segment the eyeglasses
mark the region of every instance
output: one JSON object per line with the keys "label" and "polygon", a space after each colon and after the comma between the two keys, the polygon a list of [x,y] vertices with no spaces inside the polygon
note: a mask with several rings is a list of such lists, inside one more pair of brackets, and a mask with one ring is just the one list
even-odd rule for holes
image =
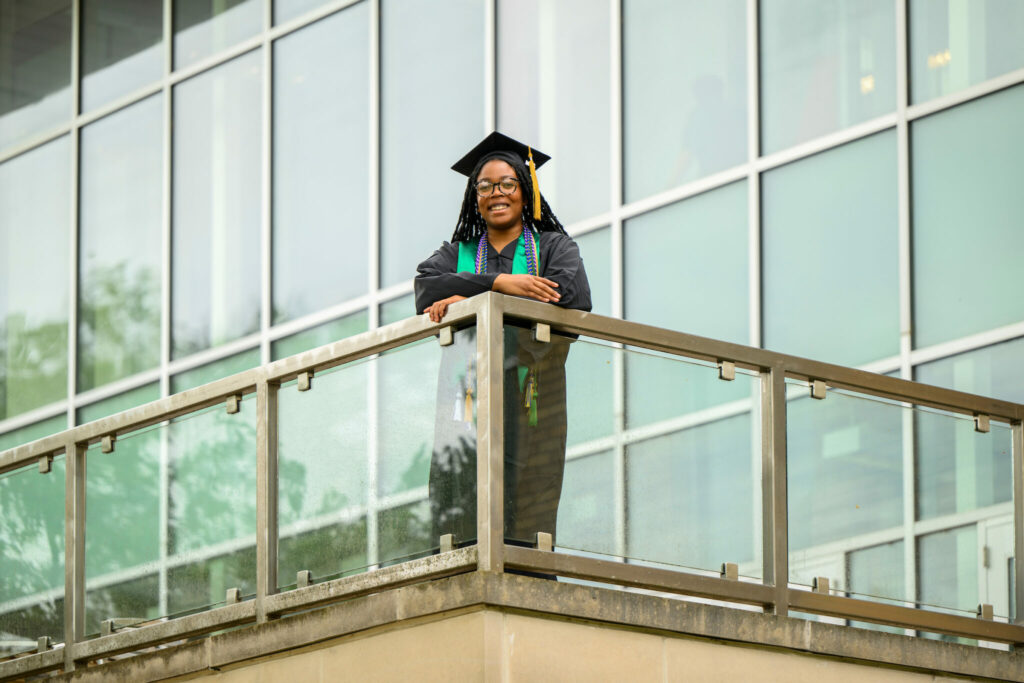
{"label": "eyeglasses", "polygon": [[479,197],[487,197],[492,195],[496,187],[502,194],[508,196],[515,192],[518,185],[518,180],[514,178],[503,178],[497,183],[493,183],[485,180],[478,183],[474,186]]}

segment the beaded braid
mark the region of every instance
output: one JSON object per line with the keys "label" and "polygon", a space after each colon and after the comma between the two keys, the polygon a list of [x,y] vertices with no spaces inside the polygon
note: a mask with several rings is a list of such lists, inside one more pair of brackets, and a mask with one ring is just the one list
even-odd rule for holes
{"label": "beaded braid", "polygon": [[533,206],[533,190],[528,168],[525,163],[517,154],[509,152],[495,152],[485,156],[477,162],[468,180],[460,213],[451,242],[470,241],[486,234],[486,224],[478,210],[475,184],[482,168],[485,163],[494,159],[498,159],[510,164],[514,170],[523,196],[524,209],[523,222],[524,230],[535,232],[556,232],[567,234],[542,194],[541,197],[541,218],[535,221],[529,208]]}

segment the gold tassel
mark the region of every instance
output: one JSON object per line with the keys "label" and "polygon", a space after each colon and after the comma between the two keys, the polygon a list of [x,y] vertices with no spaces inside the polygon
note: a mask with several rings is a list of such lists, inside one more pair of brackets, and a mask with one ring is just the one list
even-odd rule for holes
{"label": "gold tassel", "polygon": [[541,216],[541,199],[535,165],[532,155],[532,148],[528,147],[528,162],[532,186],[533,186],[533,216],[534,220],[540,220]]}
{"label": "gold tassel", "polygon": [[465,393],[464,412],[464,422],[471,423],[473,420],[473,394],[471,389],[467,388]]}

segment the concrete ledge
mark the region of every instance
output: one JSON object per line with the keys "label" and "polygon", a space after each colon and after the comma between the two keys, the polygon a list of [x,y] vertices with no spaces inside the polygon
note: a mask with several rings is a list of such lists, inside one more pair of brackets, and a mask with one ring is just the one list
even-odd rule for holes
{"label": "concrete ledge", "polygon": [[192,677],[329,645],[353,634],[416,624],[413,620],[436,619],[469,611],[494,610],[669,636],[683,636],[844,661],[932,674],[1024,682],[1024,658],[1021,654],[820,623],[613,589],[577,585],[513,575],[473,572],[372,594],[262,624],[243,627],[189,643],[138,656],[78,670],[58,679],[70,681],[153,681],[176,677]]}

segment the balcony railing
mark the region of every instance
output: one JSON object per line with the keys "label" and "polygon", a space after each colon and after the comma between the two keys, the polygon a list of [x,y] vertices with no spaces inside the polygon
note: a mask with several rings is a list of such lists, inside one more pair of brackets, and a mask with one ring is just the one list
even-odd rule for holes
{"label": "balcony railing", "polygon": [[[1011,558],[1024,556],[1023,405],[491,293],[457,303],[440,325],[419,316],[263,366],[0,453],[0,642],[0,679],[62,668],[237,625],[262,621],[367,593],[462,572],[516,570],[715,600],[784,615],[791,612],[996,643],[1024,644],[1024,568]],[[567,457],[554,547],[546,536],[524,539],[505,498],[505,450],[509,434],[533,418],[508,409],[503,384],[516,376],[525,341],[566,349]],[[431,469],[449,490],[444,512],[427,500]],[[541,376],[540,438],[546,416],[561,400]]]}

